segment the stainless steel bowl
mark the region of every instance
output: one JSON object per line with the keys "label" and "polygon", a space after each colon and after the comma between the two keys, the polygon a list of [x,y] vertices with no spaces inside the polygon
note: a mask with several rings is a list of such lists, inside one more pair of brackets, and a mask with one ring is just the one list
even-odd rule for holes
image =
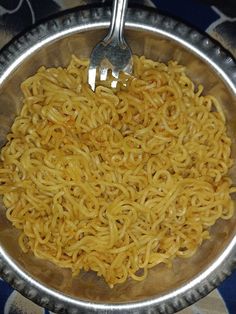
{"label": "stainless steel bowl", "polygon": [[[167,269],[161,265],[151,269],[147,279],[140,283],[129,280],[124,284],[117,286],[113,289],[109,289],[102,279],[91,273],[84,273],[72,280],[69,270],[60,269],[48,262],[34,258],[31,254],[25,254],[20,251],[17,242],[17,232],[5,218],[5,209],[1,205],[0,214],[0,264],[1,276],[24,295],[39,304],[60,313],[128,313],[172,313],[194,302],[208,293],[229,275],[236,264],[236,215],[229,221],[219,221],[212,229],[212,239],[204,243],[196,254],[191,259],[175,259],[173,269]],[[53,66],[66,65],[72,53],[84,57],[88,57],[92,48],[97,41],[104,36],[109,23],[110,11],[107,7],[88,10],[78,10],[38,26],[13,42],[3,50],[0,56],[0,142],[4,144],[6,134],[9,130],[15,116],[19,112],[21,105],[20,83],[27,77],[33,74],[40,65]],[[236,157],[235,133],[236,129],[236,67],[233,59],[210,39],[194,30],[168,17],[162,16],[155,11],[135,9],[129,9],[126,26],[126,38],[135,54],[142,55],[152,59],[166,61],[170,59],[175,59],[186,66],[188,73],[196,83],[202,82],[205,86],[205,91],[216,95],[223,105],[225,114],[227,118],[228,130],[233,142],[233,157]],[[231,176],[236,184],[236,165],[231,170]]]}

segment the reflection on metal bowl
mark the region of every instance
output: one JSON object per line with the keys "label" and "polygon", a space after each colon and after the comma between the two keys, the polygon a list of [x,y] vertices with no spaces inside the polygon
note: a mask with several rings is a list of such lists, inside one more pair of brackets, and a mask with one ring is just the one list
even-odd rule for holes
{"label": "reflection on metal bowl", "polygon": [[[236,263],[236,215],[229,221],[219,221],[212,229],[212,237],[210,241],[206,241],[191,259],[176,259],[172,269],[168,269],[160,265],[150,270],[148,277],[144,281],[139,283],[129,280],[124,284],[118,285],[111,289],[99,278],[92,272],[82,274],[74,279],[68,270],[60,269],[48,262],[36,259],[32,254],[25,254],[20,251],[17,242],[17,232],[5,218],[5,209],[1,205],[0,216],[0,267],[2,277],[29,299],[56,312],[65,313],[94,313],[99,311],[109,313],[171,313],[187,306],[208,293],[222,281],[233,269]],[[40,65],[51,66],[67,65],[72,53],[82,57],[88,57],[94,44],[103,37],[109,24],[110,12],[109,8],[95,8],[75,11],[40,25],[13,42],[1,52],[0,60],[0,144],[4,144],[6,135],[21,105],[20,83],[26,78],[34,73]],[[167,61],[169,59],[175,59],[186,66],[189,75],[194,82],[204,84],[206,92],[212,93],[221,101],[227,120],[228,128],[233,144],[232,154],[235,160],[236,154],[234,135],[236,130],[236,66],[231,57],[207,37],[188,27],[168,17],[163,16],[152,10],[129,9],[126,26],[126,38],[135,54],[142,55],[155,60]],[[230,171],[235,185],[236,181],[236,165]]]}

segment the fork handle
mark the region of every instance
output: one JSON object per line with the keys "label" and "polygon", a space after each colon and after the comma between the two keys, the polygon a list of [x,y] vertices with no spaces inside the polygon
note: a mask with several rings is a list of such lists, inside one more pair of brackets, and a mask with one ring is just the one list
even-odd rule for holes
{"label": "fork handle", "polygon": [[123,32],[124,30],[125,16],[127,9],[128,0],[113,0],[112,14],[112,18],[109,31],[107,36],[105,37],[104,42],[109,42],[114,40],[117,44],[117,42],[121,44],[122,46],[124,43],[124,39]]}

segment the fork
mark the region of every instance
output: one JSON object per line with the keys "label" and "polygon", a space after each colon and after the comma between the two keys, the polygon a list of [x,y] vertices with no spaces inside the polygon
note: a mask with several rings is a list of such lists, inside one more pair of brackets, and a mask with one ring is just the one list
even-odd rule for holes
{"label": "fork", "polygon": [[91,54],[90,59],[90,63],[88,71],[88,82],[92,90],[95,90],[96,85],[96,81],[105,81],[107,78],[109,70],[111,70],[111,73],[114,78],[111,83],[111,88],[116,88],[120,72],[123,72],[128,74],[132,74],[132,55],[131,50],[127,44],[123,36],[124,30],[125,15],[127,10],[127,6],[128,0],[114,0],[113,3],[111,24],[110,25],[109,31],[106,37],[96,45]]}

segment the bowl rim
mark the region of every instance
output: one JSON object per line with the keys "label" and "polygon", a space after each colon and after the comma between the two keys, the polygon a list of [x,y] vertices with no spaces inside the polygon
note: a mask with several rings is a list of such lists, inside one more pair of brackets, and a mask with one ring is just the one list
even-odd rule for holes
{"label": "bowl rim", "polygon": [[[78,313],[79,311],[93,313],[101,312],[114,313],[124,312],[129,313],[139,312],[144,313],[165,313],[169,314],[179,310],[195,302],[207,294],[222,282],[225,278],[231,274],[236,265],[236,234],[218,259],[212,265],[186,284],[165,295],[143,301],[137,301],[130,303],[110,303],[104,304],[100,303],[83,301],[75,297],[70,297],[54,289],[50,289],[37,281],[17,264],[13,262],[5,250],[0,245],[0,276],[22,294],[36,303],[55,312]],[[27,58],[42,46],[62,38],[79,32],[108,27],[111,14],[110,7],[78,8],[41,23],[11,42],[0,51],[0,87],[7,77]],[[223,48],[207,35],[203,34],[171,17],[161,14],[156,9],[142,8],[128,8],[126,23],[127,29],[146,30],[174,40],[208,63],[219,75],[227,85],[236,98],[236,64],[232,56]]]}

